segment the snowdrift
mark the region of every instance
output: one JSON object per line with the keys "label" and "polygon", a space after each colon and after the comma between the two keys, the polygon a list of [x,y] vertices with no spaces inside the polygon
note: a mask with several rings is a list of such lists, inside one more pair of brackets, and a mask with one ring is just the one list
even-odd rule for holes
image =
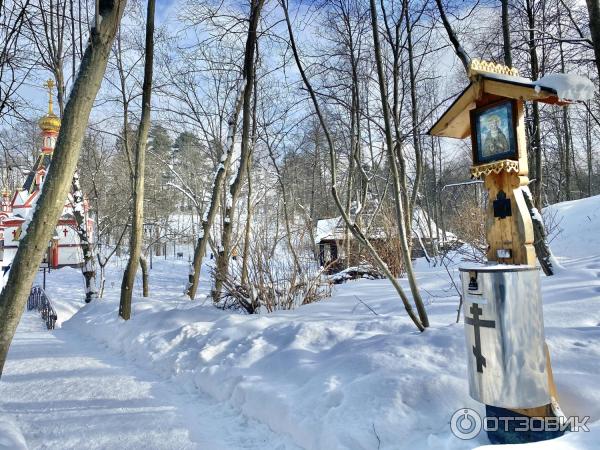
{"label": "snowdrift", "polygon": [[600,195],[588,198],[556,204],[544,209],[543,213],[546,218],[554,217],[555,231],[550,234],[552,251],[562,258],[570,258],[593,257],[600,254]]}
{"label": "snowdrift", "polygon": [[[472,441],[461,441],[451,434],[448,421],[455,411],[468,406],[483,415],[483,407],[468,396],[463,325],[455,323],[458,298],[443,267],[429,267],[421,259],[415,267],[428,307],[432,328],[420,334],[409,321],[398,298],[386,280],[362,280],[338,286],[332,299],[292,311],[260,316],[249,316],[216,310],[206,302],[185,300],[180,294],[186,267],[182,261],[155,261],[150,299],[134,298],[133,319],[126,323],[117,318],[120,270],[108,274],[107,299],[85,306],[62,326],[87,335],[143,367],[190,390],[200,390],[269,426],[273,431],[290,436],[298,446],[309,449],[471,449],[489,444],[483,433]],[[553,205],[562,230],[551,245],[565,268],[556,276],[542,279],[546,332],[562,407],[567,415],[590,416],[590,433],[571,433],[549,444],[533,444],[522,448],[593,449],[600,440],[600,406],[600,380],[597,375],[600,352],[600,224],[600,197]],[[208,277],[203,273],[201,282],[206,285]],[[457,278],[456,266],[450,269]]]}

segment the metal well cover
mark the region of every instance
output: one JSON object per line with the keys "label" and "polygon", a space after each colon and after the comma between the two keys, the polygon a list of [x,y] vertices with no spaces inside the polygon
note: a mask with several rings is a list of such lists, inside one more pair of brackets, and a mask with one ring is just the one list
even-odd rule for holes
{"label": "metal well cover", "polygon": [[506,408],[528,408],[541,406],[550,403],[550,398],[547,372],[539,271],[528,266],[490,265],[469,265],[460,268],[464,300],[463,309],[465,324],[470,395],[476,400],[488,405]]}

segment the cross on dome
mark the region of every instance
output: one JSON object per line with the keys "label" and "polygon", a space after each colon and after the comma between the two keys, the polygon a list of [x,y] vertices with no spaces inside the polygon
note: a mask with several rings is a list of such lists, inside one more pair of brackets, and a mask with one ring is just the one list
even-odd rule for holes
{"label": "cross on dome", "polygon": [[53,89],[55,85],[55,83],[53,79],[49,79],[42,85],[48,89],[49,98],[48,109],[48,114],[53,114]]}
{"label": "cross on dome", "polygon": [[38,123],[43,132],[48,133],[57,134],[60,128],[61,122],[60,118],[53,112],[53,90],[55,83],[53,79],[48,79],[43,85],[48,91],[49,98],[48,103],[48,110],[47,114],[40,119]]}

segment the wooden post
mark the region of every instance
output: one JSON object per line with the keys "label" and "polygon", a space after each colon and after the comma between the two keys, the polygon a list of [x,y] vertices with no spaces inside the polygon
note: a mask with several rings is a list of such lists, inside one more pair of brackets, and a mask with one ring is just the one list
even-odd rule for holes
{"label": "wooden post", "polygon": [[[531,212],[525,200],[529,195],[529,170],[527,158],[527,145],[524,114],[524,101],[532,101],[563,105],[568,103],[559,98],[553,89],[540,86],[521,78],[515,69],[486,61],[472,60],[468,69],[470,84],[439,119],[429,131],[430,135],[464,139],[471,135],[473,154],[472,178],[483,179],[489,195],[486,210],[487,259],[502,264],[514,264],[535,267],[537,258],[534,243],[534,229]],[[558,406],[558,398],[550,364],[550,356],[546,345],[545,351],[550,395],[552,403],[533,408],[515,409],[517,413],[529,416],[544,417],[554,417],[553,406]]]}
{"label": "wooden post", "polygon": [[[518,158],[515,165],[506,164],[502,161],[482,167],[473,166],[471,172],[475,177],[483,176],[485,180],[485,186],[489,193],[486,215],[486,226],[488,246],[487,257],[489,261],[495,261],[508,264],[520,264],[535,266],[536,256],[533,244],[534,240],[532,221],[524,199],[523,189],[527,188],[529,181],[528,174],[527,153],[523,101],[519,100],[516,103],[516,124],[515,129]],[[503,218],[495,217],[494,210],[494,202],[502,192],[511,205],[511,215]]]}
{"label": "wooden post", "polygon": [[[474,154],[474,165],[471,169],[471,175],[476,178],[483,178],[485,187],[488,191],[488,202],[486,210],[486,235],[488,244],[487,255],[488,261],[495,261],[502,264],[515,264],[535,267],[537,258],[534,246],[534,231],[531,215],[524,199],[524,189],[528,189],[529,177],[525,123],[524,100],[516,99],[513,107],[515,140],[517,148],[516,158],[509,160],[501,160],[486,164],[477,164],[474,118],[471,112],[471,124]],[[515,412],[532,417],[553,417],[552,403],[534,408],[515,409]],[[552,402],[558,402],[557,392],[550,363],[550,355],[546,344],[545,348],[548,379]],[[476,102],[476,108],[483,108],[498,101],[498,96],[485,94],[480,88],[480,97]],[[508,202],[510,211],[499,214],[494,205],[500,201]]]}

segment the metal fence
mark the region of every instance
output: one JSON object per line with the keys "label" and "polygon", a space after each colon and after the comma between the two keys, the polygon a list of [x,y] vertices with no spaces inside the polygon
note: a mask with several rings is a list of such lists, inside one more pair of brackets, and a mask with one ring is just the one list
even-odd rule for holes
{"label": "metal fence", "polygon": [[52,306],[50,300],[41,286],[34,286],[32,289],[28,299],[27,306],[28,310],[37,309],[40,313],[42,318],[45,322],[48,330],[54,329],[57,320],[57,316],[56,312]]}

